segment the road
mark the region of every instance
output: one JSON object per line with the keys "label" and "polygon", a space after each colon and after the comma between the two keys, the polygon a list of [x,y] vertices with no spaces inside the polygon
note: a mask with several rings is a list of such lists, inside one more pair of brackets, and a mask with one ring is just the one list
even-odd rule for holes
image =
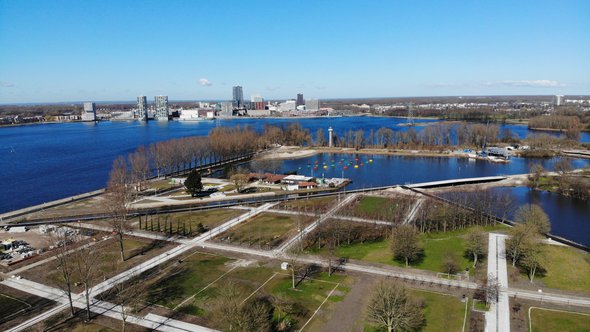
{"label": "road", "polygon": [[485,332],[510,332],[510,314],[508,294],[506,290],[508,287],[508,280],[505,249],[505,239],[506,235],[493,233],[489,233],[488,258],[488,278],[497,280],[500,288],[497,302],[491,304],[489,310],[485,315]]}

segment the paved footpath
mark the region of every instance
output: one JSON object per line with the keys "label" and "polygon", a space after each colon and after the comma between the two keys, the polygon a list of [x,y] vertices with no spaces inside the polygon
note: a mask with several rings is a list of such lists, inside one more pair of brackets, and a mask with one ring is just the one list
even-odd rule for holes
{"label": "paved footpath", "polygon": [[[2,284],[42,297],[50,299],[58,303],[58,306],[20,325],[7,330],[11,332],[21,331],[30,327],[69,307],[69,302],[65,294],[62,290],[34,282],[29,280],[16,278],[11,278],[2,282]],[[153,314],[148,314],[144,317],[141,317],[132,315],[128,315],[126,319],[127,323],[133,324],[153,330],[171,332],[185,332],[189,331],[204,332],[209,332],[216,331],[205,327]],[[106,316],[118,320],[122,320],[122,310],[121,306],[108,302],[91,299],[91,311],[96,314]],[[83,293],[73,295],[73,306],[80,309],[85,309],[86,304]]]}
{"label": "paved footpath", "polygon": [[[93,287],[90,293],[92,298],[109,289],[169,260],[176,258],[183,253],[199,246],[200,244],[216,235],[249,219],[275,206],[278,203],[268,203],[235,218],[234,218],[214,229],[171,249],[109,279]],[[41,321],[62,310],[67,308],[68,303],[63,304],[64,298],[67,302],[67,297],[60,290],[24,279],[14,277],[1,282],[8,286],[43,297],[51,299],[59,303],[58,307],[34,317],[11,330],[12,331],[21,331]],[[212,331],[196,325],[192,328],[187,329],[179,328],[183,323],[175,320],[171,326],[169,324],[156,327],[157,323],[161,325],[160,321],[169,319],[163,317],[155,323],[146,322],[145,318],[137,318],[128,322],[146,327],[163,331]],[[76,294],[74,306],[79,306],[81,302],[84,308],[84,303],[81,294]],[[112,310],[104,314],[113,318],[121,319],[120,311],[115,313]],[[92,305],[91,311],[104,310],[101,306]],[[116,307],[114,304],[110,304],[112,308]]]}
{"label": "paved footpath", "polygon": [[500,288],[497,302],[491,304],[489,311],[485,315],[485,332],[510,332],[510,317],[508,291],[507,293],[508,284],[508,280],[505,249],[505,240],[506,236],[501,234],[489,233],[488,260],[488,275],[497,279]]}
{"label": "paved footpath", "polygon": [[352,194],[345,198],[332,208],[328,211],[320,216],[320,218],[315,221],[302,230],[294,237],[284,242],[279,248],[275,249],[275,254],[279,255],[286,252],[289,247],[298,242],[306,235],[315,229],[318,225],[332,217],[340,208],[353,201],[358,194]]}

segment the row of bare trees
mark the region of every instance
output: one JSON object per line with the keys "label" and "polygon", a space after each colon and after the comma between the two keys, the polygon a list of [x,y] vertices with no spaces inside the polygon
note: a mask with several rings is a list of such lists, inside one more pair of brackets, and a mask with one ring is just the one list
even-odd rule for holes
{"label": "row of bare trees", "polygon": [[417,213],[413,224],[422,232],[443,232],[466,228],[472,226],[489,226],[496,223],[494,216],[505,220],[509,214],[516,209],[512,197],[504,192],[481,190],[482,191],[464,192],[451,192],[445,195],[445,198],[453,202],[457,205],[430,200],[424,203],[421,208]]}
{"label": "row of bare trees", "polygon": [[[429,149],[452,146],[455,137],[457,144],[465,146],[474,146],[481,149],[484,145],[499,141],[503,136],[507,136],[512,140],[516,136],[510,132],[500,135],[499,127],[494,124],[489,125],[461,123],[460,125],[442,122],[443,123],[430,124],[426,126],[419,131],[412,127],[405,131],[395,131],[390,128],[383,127],[375,131],[372,129],[368,132],[361,129],[354,130],[350,129],[346,131],[339,136],[334,135],[334,145],[342,147],[347,147],[359,149],[364,148],[420,148]],[[322,129],[318,129],[316,133],[316,138],[315,145],[319,146],[323,146],[327,143]]]}
{"label": "row of bare trees", "polygon": [[[70,316],[74,317],[77,313],[74,304],[73,294],[77,293],[81,288],[85,305],[84,316],[86,321],[92,320],[91,309],[91,293],[96,284],[106,278],[106,272],[116,268],[119,262],[110,260],[104,252],[106,242],[95,243],[86,241],[84,237],[66,228],[60,228],[52,235],[52,244],[55,249],[55,267],[58,273],[52,280],[64,293],[69,300]],[[122,320],[122,331],[126,331],[126,322],[131,311],[135,310],[142,300],[145,293],[141,280],[135,279],[128,282],[115,284],[107,293],[100,296],[107,296],[116,303],[120,305],[120,312]]]}

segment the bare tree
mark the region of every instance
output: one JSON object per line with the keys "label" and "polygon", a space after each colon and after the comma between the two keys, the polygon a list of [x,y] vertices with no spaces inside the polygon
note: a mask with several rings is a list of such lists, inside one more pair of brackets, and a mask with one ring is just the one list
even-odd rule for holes
{"label": "bare tree", "polygon": [[235,284],[231,282],[220,288],[218,297],[217,295],[212,306],[212,319],[216,326],[225,331],[236,331],[240,332],[261,331],[269,331],[271,326],[272,313],[273,309],[269,301],[262,298],[256,298],[245,301],[241,301],[244,297],[243,291]]}
{"label": "bare tree", "polygon": [[84,296],[86,304],[86,320],[88,321],[91,319],[90,314],[90,293],[94,284],[98,279],[101,273],[99,269],[100,263],[102,259],[102,254],[100,250],[95,250],[94,246],[84,246],[73,252],[72,254],[73,270],[76,280],[84,286]]}
{"label": "bare tree", "polygon": [[125,332],[128,318],[138,305],[142,304],[147,293],[147,284],[141,278],[135,278],[130,281],[116,284],[111,290],[110,294],[113,294],[115,303],[119,305],[122,323],[121,328],[122,332]]}
{"label": "bare tree", "polygon": [[134,153],[130,154],[129,158],[129,163],[131,170],[131,181],[135,184],[137,192],[143,190],[143,185],[148,177],[149,171],[149,156],[147,151],[144,146],[140,146]]}
{"label": "bare tree", "polygon": [[246,174],[235,174],[230,177],[230,182],[231,180],[234,184],[238,193],[247,183],[247,179],[248,179]]}
{"label": "bare tree", "polygon": [[515,266],[517,261],[521,258],[522,252],[523,244],[527,239],[530,234],[529,230],[525,224],[518,223],[510,231],[510,238],[506,242],[506,252],[508,256],[512,259],[512,265]]}
{"label": "bare tree", "polygon": [[468,232],[465,242],[466,247],[466,251],[473,259],[473,268],[475,268],[478,261],[478,257],[483,256],[487,253],[487,247],[488,243],[486,233],[480,228],[474,228]]}
{"label": "bare tree", "polygon": [[396,259],[401,259],[405,261],[406,266],[408,266],[410,262],[416,260],[421,255],[422,251],[419,241],[419,235],[417,231],[414,227],[406,225],[400,225],[393,230],[391,242],[391,249]]}
{"label": "bare tree", "polygon": [[455,253],[449,250],[448,250],[443,253],[443,258],[441,266],[445,273],[447,273],[447,277],[450,277],[451,274],[454,274],[458,272],[460,268],[458,264],[458,259]]}
{"label": "bare tree", "polygon": [[117,235],[120,249],[121,259],[123,261],[125,260],[124,253],[124,245],[123,238],[124,232],[128,230],[129,226],[127,222],[128,206],[131,199],[131,191],[128,185],[130,178],[126,161],[123,157],[119,157],[114,161],[112,170],[111,170],[105,194],[105,202],[104,200],[105,208],[111,216],[111,225],[114,231]]}
{"label": "bare tree", "polygon": [[535,189],[539,187],[541,177],[543,177],[545,171],[542,165],[538,163],[534,163],[530,168],[530,171],[529,180],[532,188],[536,188]]}
{"label": "bare tree", "polygon": [[544,247],[540,240],[539,236],[530,236],[523,244],[522,253],[523,251],[523,257],[520,261],[519,265],[526,270],[530,281],[532,283],[536,274],[538,270],[542,266],[545,261],[545,252]]}
{"label": "bare tree", "polygon": [[409,295],[405,288],[399,282],[389,281],[382,281],[377,285],[369,302],[367,315],[369,320],[377,324],[381,328],[385,328],[388,332],[397,331],[411,331],[418,330],[424,323],[423,304]]}
{"label": "bare tree", "polygon": [[324,136],[324,131],[322,128],[318,128],[316,132],[316,145],[319,146],[324,146],[326,143],[325,134]]}
{"label": "bare tree", "polygon": [[74,268],[74,263],[70,254],[75,250],[74,244],[78,239],[74,233],[66,228],[58,228],[53,233],[53,235],[50,240],[52,245],[55,249],[55,256],[57,268],[59,272],[59,280],[58,285],[64,292],[68,298],[70,309],[70,311],[72,318],[75,314],[75,310],[73,304],[72,295]]}
{"label": "bare tree", "polygon": [[551,227],[548,216],[540,206],[535,204],[525,204],[519,208],[516,212],[515,217],[515,222],[521,223],[526,225],[531,231],[536,232],[541,234],[548,233]]}

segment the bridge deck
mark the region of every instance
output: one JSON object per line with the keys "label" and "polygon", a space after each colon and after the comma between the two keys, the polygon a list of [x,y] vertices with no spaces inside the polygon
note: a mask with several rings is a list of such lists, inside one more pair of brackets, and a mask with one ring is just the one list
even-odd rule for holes
{"label": "bridge deck", "polygon": [[428,182],[412,184],[405,186],[411,188],[431,188],[436,187],[458,185],[476,183],[494,182],[503,180],[508,178],[505,176],[490,176],[488,177],[466,178],[460,179],[456,179],[437,181]]}

